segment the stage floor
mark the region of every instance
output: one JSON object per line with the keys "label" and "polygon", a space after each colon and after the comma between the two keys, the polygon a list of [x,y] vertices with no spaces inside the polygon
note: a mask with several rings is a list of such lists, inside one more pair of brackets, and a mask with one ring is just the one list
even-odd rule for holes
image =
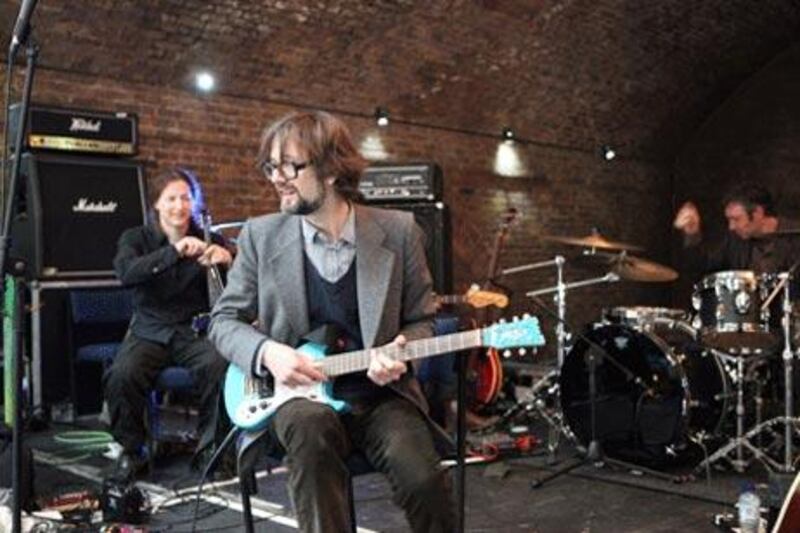
{"label": "stage floor", "polygon": [[[766,484],[766,476],[762,469],[755,467],[743,476],[713,471],[710,478],[679,483],[619,467],[584,465],[535,489],[531,487],[532,481],[550,472],[544,453],[539,452],[531,456],[466,466],[466,531],[600,532],[721,531],[711,523],[715,513],[732,512],[741,481],[747,479]],[[98,490],[113,461],[96,453],[75,455],[54,440],[57,434],[75,428],[61,426],[28,434],[28,443],[35,449],[36,465],[35,490],[39,501],[68,491]],[[188,454],[160,458],[154,471],[138,483],[158,509],[146,524],[150,531],[190,531],[197,474],[190,470]],[[355,478],[355,501],[360,531],[402,532],[408,530],[403,514],[392,503],[388,484],[379,474],[371,474]],[[259,479],[259,495],[253,500],[257,531],[294,531],[296,526],[285,488],[286,472],[279,468],[270,474],[262,473]],[[201,531],[242,531],[240,500],[236,480],[219,482],[205,489],[196,527]],[[569,444],[560,446],[561,465],[570,464],[574,451]]]}

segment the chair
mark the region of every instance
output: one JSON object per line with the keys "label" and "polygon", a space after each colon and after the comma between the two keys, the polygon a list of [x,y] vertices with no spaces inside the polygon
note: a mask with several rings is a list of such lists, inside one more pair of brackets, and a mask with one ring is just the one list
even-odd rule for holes
{"label": "chair", "polygon": [[[421,374],[432,380],[431,375],[436,374],[443,382],[451,384],[455,381],[457,386],[457,420],[455,454],[457,472],[455,482],[456,493],[455,498],[458,531],[464,531],[465,477],[465,366],[461,357],[457,359],[453,353],[437,358],[444,360],[433,368],[420,368]],[[247,533],[254,532],[254,526],[250,497],[258,492],[255,474],[255,457],[259,447],[253,444],[261,439],[266,430],[253,434],[242,433],[237,441],[239,482],[242,501],[244,526]],[[357,532],[357,526],[352,478],[376,472],[375,468],[362,453],[356,452],[347,457],[346,463],[349,473],[348,501],[352,532]],[[434,326],[434,335],[443,335],[458,331],[458,318],[448,315],[437,317]],[[268,458],[278,461],[277,456],[272,455]]]}
{"label": "chair", "polygon": [[[164,368],[159,374],[153,386],[148,395],[147,402],[147,423],[149,456],[153,459],[157,452],[158,443],[162,441],[176,441],[184,442],[188,440],[186,435],[178,436],[167,434],[162,416],[163,402],[171,393],[190,393],[194,387],[194,380],[190,372],[187,368],[179,366],[172,366]],[[186,413],[188,418],[188,407]]]}
{"label": "chair", "polygon": [[[118,288],[110,289],[77,289],[69,292],[69,315],[70,325],[68,329],[69,345],[72,349],[70,387],[71,398],[76,412],[99,412],[102,401],[101,381],[103,372],[113,361],[129,325],[133,312],[132,294],[129,290]],[[82,383],[96,383],[98,387],[77,387],[77,379],[79,375],[85,378]]]}
{"label": "chair", "polygon": [[[240,488],[242,500],[244,528],[247,533],[252,533],[254,529],[250,497],[257,493],[257,487],[254,464],[255,460],[254,455],[259,453],[257,445],[250,448],[250,444],[260,440],[264,432],[253,435],[242,434],[237,442],[237,448],[242,449],[242,447],[249,450],[239,454],[238,461],[238,468],[240,480]],[[348,503],[351,522],[351,531],[355,533],[357,529],[353,484],[352,481],[354,477],[374,473],[375,469],[363,453],[354,452],[347,458],[346,463],[349,473]],[[279,455],[269,455],[268,459],[276,463],[280,461]],[[247,444],[242,443],[247,440]]]}
{"label": "chair", "polygon": [[[112,289],[86,289],[72,290],[69,295],[69,311],[71,326],[69,330],[70,344],[73,350],[71,381],[71,399],[78,413],[78,406],[86,406],[85,412],[99,412],[102,404],[102,375],[112,363],[127,332],[133,313],[132,290],[112,287]],[[177,440],[167,436],[161,410],[162,398],[172,393],[190,392],[194,386],[194,381],[188,369],[178,366],[165,368],[161,371],[147,398],[147,424],[149,456],[154,457],[158,441]],[[97,383],[97,387],[77,387],[77,376],[82,376],[82,383]]]}

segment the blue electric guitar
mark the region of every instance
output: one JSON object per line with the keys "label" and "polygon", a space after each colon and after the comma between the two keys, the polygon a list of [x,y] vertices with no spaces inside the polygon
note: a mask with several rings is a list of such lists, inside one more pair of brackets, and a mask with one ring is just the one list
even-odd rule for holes
{"label": "blue electric guitar", "polygon": [[[537,318],[526,317],[514,321],[495,324],[485,328],[411,341],[402,348],[393,345],[326,356],[326,347],[311,342],[301,346],[298,351],[322,363],[322,372],[331,378],[368,369],[372,350],[376,350],[396,360],[409,361],[479,347],[491,347],[501,350],[522,347],[537,347],[545,344]],[[324,403],[339,412],[348,410],[347,403],[332,397],[332,381],[305,386],[289,387],[276,383],[274,393],[269,397],[262,380],[245,374],[235,365],[230,365],[227,371],[224,390],[224,397],[226,409],[233,424],[243,430],[252,431],[264,428],[272,415],[281,405],[293,399],[304,398]]]}

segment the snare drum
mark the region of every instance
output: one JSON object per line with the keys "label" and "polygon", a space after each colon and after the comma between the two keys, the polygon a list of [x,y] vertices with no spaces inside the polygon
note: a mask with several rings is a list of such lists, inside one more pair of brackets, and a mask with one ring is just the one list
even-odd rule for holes
{"label": "snare drum", "polygon": [[770,309],[762,310],[762,304],[768,296],[772,278],[762,275],[757,275],[751,271],[737,270],[719,272],[706,276],[695,286],[692,298],[692,305],[697,313],[694,326],[699,329],[701,338],[704,344],[726,351],[733,351],[742,353],[766,351],[774,347],[777,340],[770,332]]}
{"label": "snare drum", "polygon": [[685,310],[663,307],[634,306],[632,307],[616,307],[604,310],[603,316],[607,322],[627,325],[635,329],[652,330],[657,324],[665,324],[674,321],[684,321],[688,319],[688,314]]}

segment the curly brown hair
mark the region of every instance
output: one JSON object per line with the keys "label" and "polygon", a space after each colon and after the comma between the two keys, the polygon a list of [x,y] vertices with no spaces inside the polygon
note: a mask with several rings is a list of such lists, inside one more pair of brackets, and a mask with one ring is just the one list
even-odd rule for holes
{"label": "curly brown hair", "polygon": [[316,169],[319,179],[330,176],[335,176],[334,188],[344,198],[351,201],[360,201],[359,183],[367,162],[360,154],[356,148],[349,131],[343,121],[329,113],[320,111],[290,113],[267,127],[263,130],[257,161],[259,168],[269,161],[271,148],[276,141],[282,148],[289,138],[295,139],[308,153],[310,161]]}

